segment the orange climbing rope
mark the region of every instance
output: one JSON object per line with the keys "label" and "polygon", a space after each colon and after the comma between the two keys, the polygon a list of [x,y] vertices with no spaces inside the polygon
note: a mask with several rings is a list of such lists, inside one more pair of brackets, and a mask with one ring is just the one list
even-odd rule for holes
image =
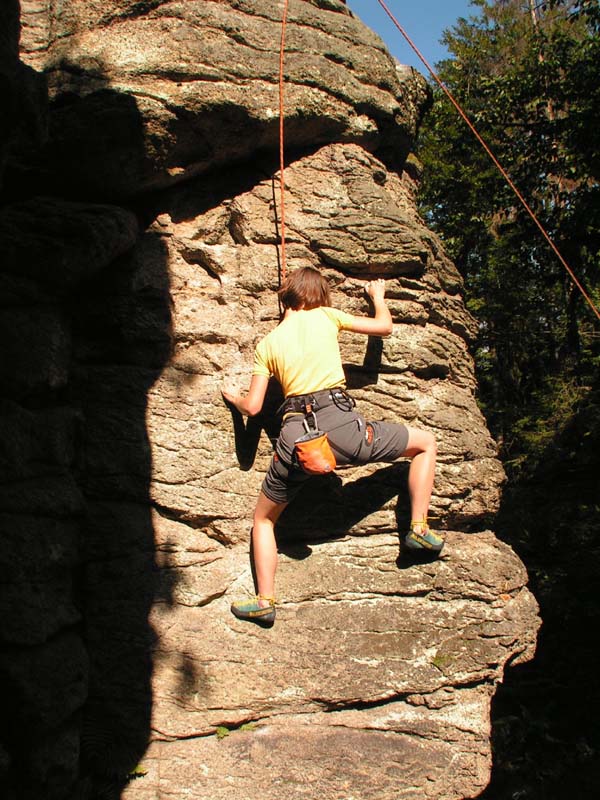
{"label": "orange climbing rope", "polygon": [[534,222],[569,275],[573,282],[585,299],[595,315],[600,320],[600,313],[569,265],[525,199],[468,117],[450,91],[441,80],[389,9],[384,0],[377,0],[385,12],[430,73],[438,85],[444,92],[500,172]]}
{"label": "orange climbing rope", "polygon": [[284,0],[281,30],[280,52],[279,65],[279,146],[280,176],[279,180],[280,188],[280,238],[281,242],[280,269],[280,285],[287,275],[286,256],[285,217],[285,192],[284,169],[284,69],[285,37],[287,21],[288,4],[288,0]]}

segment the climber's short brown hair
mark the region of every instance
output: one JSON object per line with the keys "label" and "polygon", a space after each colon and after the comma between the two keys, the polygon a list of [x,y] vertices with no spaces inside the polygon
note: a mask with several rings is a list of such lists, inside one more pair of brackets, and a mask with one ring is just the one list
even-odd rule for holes
{"label": "climber's short brown hair", "polygon": [[329,284],[319,271],[311,267],[303,267],[293,271],[287,276],[278,292],[282,307],[297,310],[301,308],[307,310],[323,306],[330,306],[331,304]]}

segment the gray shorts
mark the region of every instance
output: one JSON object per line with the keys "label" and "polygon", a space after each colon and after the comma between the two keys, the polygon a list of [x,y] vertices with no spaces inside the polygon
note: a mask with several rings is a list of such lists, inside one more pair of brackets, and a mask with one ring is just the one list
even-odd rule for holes
{"label": "gray shorts", "polygon": [[[364,417],[353,409],[346,411],[333,404],[317,411],[318,428],[328,433],[329,442],[339,465],[354,464],[364,464],[370,462],[393,462],[406,451],[408,442],[408,429],[403,424],[382,422],[367,422]],[[305,433],[303,425],[304,413],[286,415],[275,449],[274,455],[262,485],[262,492],[275,503],[290,503],[310,476],[296,465],[293,453],[295,441]]]}

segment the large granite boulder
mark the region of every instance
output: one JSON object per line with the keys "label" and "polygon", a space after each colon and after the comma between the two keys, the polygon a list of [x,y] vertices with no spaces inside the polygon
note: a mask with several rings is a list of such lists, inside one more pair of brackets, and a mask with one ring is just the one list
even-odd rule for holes
{"label": "large granite boulder", "polygon": [[[409,180],[404,181],[357,145],[336,144],[299,159],[286,171],[289,269],[306,262],[325,269],[334,284],[333,303],[353,313],[369,313],[362,289],[369,275],[387,275],[390,308],[396,324],[390,339],[369,342],[363,337],[342,334],[342,351],[350,387],[367,417],[396,419],[434,430],[439,441],[440,467],[431,510],[447,524],[485,524],[497,508],[503,473],[474,396],[475,382],[467,343],[475,324],[462,305],[460,276],[444,254],[440,243],[417,216]],[[247,528],[247,508],[258,487],[253,475],[238,470],[239,449],[262,424],[270,432],[268,413],[237,436],[219,392],[224,380],[237,381],[242,389],[249,383],[253,346],[277,321],[278,254],[271,179],[264,179],[237,195],[234,190],[216,207],[199,182],[170,196],[152,231],[162,236],[169,251],[175,351],[169,365],[150,393],[148,424],[154,444],[153,500],[187,522],[208,528],[215,535],[235,543]],[[405,471],[388,468],[361,490],[361,478],[374,471],[367,467],[315,483],[327,500],[312,523],[300,512],[299,534],[335,527],[360,533],[374,528],[397,529],[395,496]],[[271,452],[267,435],[259,442],[255,466],[264,472]],[[405,496],[399,510],[406,517]]]}
{"label": "large granite boulder", "polygon": [[[511,549],[499,543],[490,532],[469,535],[448,533],[448,554],[437,563],[398,570],[396,564],[397,538],[389,534],[312,543],[309,555],[296,545],[283,548],[278,588],[285,599],[273,630],[258,630],[227,615],[227,596],[212,599],[194,582],[200,574],[191,570],[189,546],[182,547],[176,523],[158,524],[163,547],[168,543],[171,569],[185,563],[185,577],[176,589],[177,609],[157,605],[151,621],[159,637],[155,660],[154,740],[144,760],[145,779],[131,783],[124,797],[280,798],[283,788],[298,798],[460,798],[477,796],[489,779],[489,707],[495,684],[502,679],[503,665],[531,659],[535,643],[536,603],[525,587],[526,575]],[[235,552],[224,553],[223,583],[230,579]],[[198,560],[203,540],[197,536],[194,551]]]}
{"label": "large granite boulder", "polygon": [[284,792],[307,798],[473,797],[487,784],[490,767],[489,703],[507,665],[532,658],[539,619],[522,564],[490,531],[504,475],[475,397],[476,386],[469,346],[477,327],[462,301],[460,275],[415,210],[416,164],[408,150],[429,95],[422,77],[395,64],[379,40],[337,0],[290,2],[285,88],[287,268],[311,263],[330,279],[335,304],[353,313],[368,313],[364,281],[385,276],[395,332],[383,341],[342,334],[341,345],[349,387],[367,417],[404,421],[434,431],[440,452],[432,508],[436,526],[447,530],[447,549],[436,563],[414,563],[398,557],[398,531],[407,525],[406,463],[348,468],[310,483],[279,524],[278,622],[270,631],[241,623],[229,614],[228,603],[253,584],[247,556],[250,514],[278,431],[278,390],[273,387],[262,415],[245,421],[222,404],[223,382],[247,385],[255,342],[277,323],[280,264],[277,156],[279,5],[262,0],[200,1],[74,0],[68,4],[21,0],[22,62],[16,60],[17,3],[5,3],[0,80],[32,88],[0,143],[6,164],[0,219],[1,350],[0,447],[0,566],[2,570],[0,698],[7,720],[0,737],[0,790],[8,799],[93,800],[101,798],[280,798]]}
{"label": "large granite boulder", "polygon": [[[278,73],[281,8],[268,0],[156,2],[74,0],[67,5],[30,0],[24,7],[22,47],[29,64],[47,73],[53,102],[49,141],[37,163],[45,184],[56,181],[101,196],[130,194],[180,181],[209,169],[277,151],[279,107]],[[381,153],[398,166],[403,163],[415,132],[419,106],[428,97],[424,81],[409,69],[398,69],[378,38],[337,1],[327,2],[295,2],[290,7],[286,39],[286,75],[285,102],[287,147],[292,151],[333,141],[353,141]]]}

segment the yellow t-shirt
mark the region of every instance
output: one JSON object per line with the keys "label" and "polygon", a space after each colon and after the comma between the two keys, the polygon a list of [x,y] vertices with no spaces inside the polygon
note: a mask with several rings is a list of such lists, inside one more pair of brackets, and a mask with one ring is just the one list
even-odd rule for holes
{"label": "yellow t-shirt", "polygon": [[300,395],[338,386],[345,386],[345,378],[337,339],[339,331],[351,328],[353,316],[334,308],[322,306],[308,310],[298,310],[288,316],[272,331],[260,341],[255,351],[253,374],[268,377],[272,375],[280,382],[285,397]]}

